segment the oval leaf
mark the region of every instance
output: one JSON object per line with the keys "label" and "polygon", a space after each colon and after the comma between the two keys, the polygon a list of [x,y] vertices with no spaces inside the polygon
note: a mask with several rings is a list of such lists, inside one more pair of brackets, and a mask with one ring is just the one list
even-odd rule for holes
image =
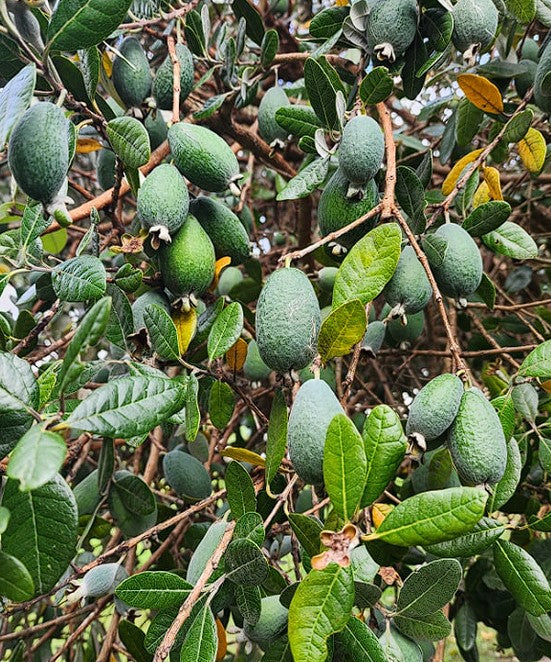
{"label": "oval leaf", "polygon": [[321,326],[318,339],[318,349],[323,363],[337,356],[343,356],[349,353],[354,345],[362,339],[367,324],[365,306],[357,299],[353,299],[332,310],[324,320]]}

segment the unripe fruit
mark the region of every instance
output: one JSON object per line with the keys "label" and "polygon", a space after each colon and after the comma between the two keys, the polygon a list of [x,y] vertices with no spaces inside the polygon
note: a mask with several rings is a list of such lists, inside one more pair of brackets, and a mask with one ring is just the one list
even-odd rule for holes
{"label": "unripe fruit", "polygon": [[519,62],[525,69],[525,71],[515,77],[515,88],[519,96],[523,98],[531,87],[534,85],[536,73],[538,66],[535,62],[529,59],[524,59]]}
{"label": "unripe fruit", "polygon": [[367,19],[367,39],[369,47],[374,53],[377,59],[394,61],[404,53],[414,40],[418,23],[418,6],[416,0],[378,0],[370,9]]}
{"label": "unripe fruit", "polygon": [[[320,197],[317,210],[317,217],[322,237],[349,224],[370,211],[378,202],[378,190],[375,181],[371,180],[364,186],[361,199],[347,197],[350,181],[339,167],[328,181]],[[358,240],[374,227],[377,219],[373,217],[338,238],[336,242],[350,249]]]}
{"label": "unripe fruit", "polygon": [[221,295],[229,295],[229,294],[233,287],[237,285],[243,281],[243,275],[237,267],[229,266],[222,271],[219,277],[217,288],[218,293]]}
{"label": "unripe fruit", "polygon": [[98,184],[104,191],[113,187],[115,182],[116,154],[112,150],[103,148],[99,153],[96,168],[96,175]]}
{"label": "unripe fruit", "polygon": [[40,102],[28,109],[17,122],[11,133],[8,149],[8,161],[11,172],[21,190],[30,197],[47,205],[53,201],[64,184],[69,164],[69,123],[61,109],[49,102]]}
{"label": "unripe fruit", "polygon": [[457,414],[464,391],[462,382],[456,375],[447,373],[435,377],[422,388],[415,397],[409,408],[409,413],[406,425],[406,432],[409,436],[413,434],[422,436],[425,440],[430,441],[439,437],[451,426]]}
{"label": "unripe fruit", "polygon": [[323,267],[318,273],[318,280],[321,290],[331,293],[334,287],[336,275],[339,269],[335,267]]}
{"label": "unripe fruit", "polygon": [[317,339],[321,322],[321,315],[317,298],[310,282],[303,272],[295,268],[285,268],[273,272],[267,280],[258,299],[256,314],[256,328],[258,348],[263,361],[274,370],[281,372],[304,369],[313,359],[317,352]]}
{"label": "unripe fruit", "polygon": [[253,381],[260,381],[267,378],[272,371],[263,361],[260,355],[256,341],[252,340],[248,345],[246,359],[243,368],[244,375],[249,379]]}
{"label": "unripe fruit", "polygon": [[339,167],[344,175],[351,183],[359,188],[363,187],[374,177],[381,167],[384,155],[384,138],[381,129],[375,120],[365,115],[358,115],[350,120],[345,126],[338,151]]}
{"label": "unripe fruit", "polygon": [[393,307],[399,305],[403,306],[403,312],[410,314],[415,313],[425,308],[432,296],[432,290],[425,271],[411,246],[406,246],[402,252],[395,273],[383,290],[383,294],[389,305]]}
{"label": "unripe fruit", "polygon": [[79,516],[88,515],[92,514],[95,510],[101,498],[98,485],[98,470],[96,469],[89,474],[76,485],[73,490],[74,495],[78,509]]}
{"label": "unripe fruit", "polygon": [[362,348],[366,350],[371,356],[376,356],[382,345],[383,344],[386,332],[386,325],[381,321],[375,320],[368,323],[367,329],[362,342]]}
{"label": "unripe fruit", "polygon": [[126,37],[119,47],[120,56],[114,58],[112,73],[112,82],[120,98],[127,107],[140,106],[151,91],[151,73],[148,59],[139,41],[134,37]]}
{"label": "unripe fruit", "polygon": [[471,54],[484,49],[493,41],[498,26],[499,16],[498,11],[492,0],[459,0],[453,9],[454,25],[452,40],[457,49],[462,52],[471,50]]}
{"label": "unripe fruit", "polygon": [[168,127],[163,117],[161,112],[155,112],[155,111],[148,114],[144,121],[144,125],[149,136],[151,148],[153,151],[162,144],[167,137],[168,131]]}
{"label": "unripe fruit", "polygon": [[253,626],[246,622],[244,626],[244,632],[248,639],[258,644],[263,648],[267,647],[274,639],[284,631],[287,625],[288,615],[288,610],[281,603],[279,599],[279,595],[273,595],[262,598],[261,603],[261,611],[259,621]]}
{"label": "unripe fruit", "polygon": [[159,251],[159,258],[161,274],[166,288],[176,297],[186,297],[192,294],[200,295],[206,292],[213,279],[215,270],[215,252],[211,241],[195,217],[190,214],[182,227],[173,237],[171,243],[162,245]]}
{"label": "unripe fruit", "polygon": [[145,292],[136,299],[132,305],[132,312],[134,324],[134,331],[136,332],[145,327],[144,318],[144,312],[146,307],[153,304],[158,305],[164,309],[168,314],[170,311],[170,303],[167,296],[163,292],[156,290],[150,290]]}
{"label": "unripe fruit", "polygon": [[237,159],[227,143],[214,132],[202,126],[179,122],[171,127],[168,132],[168,138],[175,164],[183,175],[194,184],[206,191],[216,192],[226,190],[229,186],[235,188],[235,182],[240,179],[239,166]]}
{"label": "unripe fruit", "polygon": [[24,40],[35,48],[38,52],[42,53],[44,49],[44,43],[42,38],[40,26],[39,22],[30,9],[23,3],[19,2],[14,9],[14,22],[20,35]]}
{"label": "unripe fruit", "polygon": [[258,114],[258,127],[260,135],[266,142],[270,144],[277,140],[282,142],[286,140],[288,136],[287,131],[280,126],[276,121],[275,114],[278,109],[284,106],[289,106],[290,102],[285,92],[282,87],[277,86],[269,89],[264,95],[259,105]]}
{"label": "unripe fruit", "polygon": [[446,223],[436,230],[435,236],[440,237],[447,242],[447,248],[441,264],[435,264],[429,259],[434,276],[441,291],[448,296],[462,299],[467,297],[476,291],[482,279],[483,269],[481,254],[477,245],[471,236],[461,227],[454,223]]}
{"label": "unripe fruit", "polygon": [[[152,93],[157,103],[157,107],[163,110],[171,110],[173,103],[173,84],[174,80],[173,71],[173,64],[169,55],[167,56],[158,69],[153,82]],[[180,102],[184,102],[193,88],[194,80],[194,71],[192,54],[188,48],[183,44],[178,43],[175,47],[176,56],[180,64],[180,92],[179,96]]]}
{"label": "unripe fruit", "polygon": [[551,113],[551,43],[549,41],[542,54],[536,69],[534,84],[534,99],[539,108],[546,113]]}
{"label": "unripe fruit", "polygon": [[319,485],[323,483],[323,460],[325,441],[328,426],[336,414],[343,413],[343,409],[334,393],[325,381],[318,379],[310,379],[301,386],[295,398],[289,418],[288,431],[288,444],[289,454],[295,470],[301,479],[308,484]]}
{"label": "unripe fruit", "polygon": [[208,473],[200,461],[191,455],[180,450],[173,450],[166,454],[163,459],[163,470],[166,481],[177,494],[186,501],[193,503],[208,497],[212,491],[212,484]]}
{"label": "unripe fruit", "polygon": [[531,38],[526,38],[523,43],[520,55],[520,62],[525,59],[527,59],[537,63],[539,59],[539,52],[540,44]]}
{"label": "unripe fruit", "polygon": [[137,197],[137,217],[142,225],[152,236],[152,247],[159,248],[159,241],[170,242],[172,237],[183,225],[187,217],[189,209],[189,193],[185,182],[175,165],[161,164],[149,173],[140,187]]}
{"label": "unripe fruit", "polygon": [[220,258],[226,256],[230,257],[233,264],[241,264],[250,257],[250,244],[247,231],[237,216],[225,205],[212,198],[201,196],[191,202],[190,211],[197,219],[210,238],[214,246],[216,257]]}
{"label": "unripe fruit", "polygon": [[387,331],[389,335],[397,344],[406,343],[410,345],[418,339],[424,330],[425,318],[424,311],[420,311],[406,316],[406,320],[407,324],[403,324],[403,319],[399,318],[390,320],[387,325]]}
{"label": "unripe fruit", "polygon": [[504,473],[507,460],[507,446],[501,423],[495,409],[479,390],[471,389],[463,394],[457,416],[448,434],[448,446],[455,466],[461,479],[465,483],[473,485],[498,483]]}

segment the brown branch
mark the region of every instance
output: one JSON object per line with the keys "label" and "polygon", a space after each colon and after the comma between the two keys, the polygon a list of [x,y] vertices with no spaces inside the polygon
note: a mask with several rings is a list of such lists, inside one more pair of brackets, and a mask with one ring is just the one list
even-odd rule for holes
{"label": "brown branch", "polygon": [[45,312],[39,323],[31,330],[29,334],[16,345],[12,352],[17,355],[28,347],[39,335],[46,327],[50,322],[57,312],[60,304],[59,299],[54,302],[49,310]]}
{"label": "brown branch", "polygon": [[170,35],[167,39],[168,50],[173,67],[173,96],[172,119],[173,125],[179,121],[180,91],[180,62],[176,54],[174,38]]}

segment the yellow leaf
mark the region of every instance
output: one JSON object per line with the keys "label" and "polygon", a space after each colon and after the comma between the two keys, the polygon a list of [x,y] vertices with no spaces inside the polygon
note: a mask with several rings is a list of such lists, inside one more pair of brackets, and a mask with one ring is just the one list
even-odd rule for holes
{"label": "yellow leaf", "polygon": [[77,153],[88,153],[101,150],[103,147],[100,142],[92,138],[80,138],[80,136],[77,140],[77,145],[76,149]]}
{"label": "yellow leaf", "polygon": [[348,6],[348,0],[336,0],[335,6]]}
{"label": "yellow leaf", "polygon": [[172,318],[177,332],[179,350],[181,355],[184,355],[187,350],[196,330],[197,322],[197,314],[195,308],[191,307],[189,311],[181,310],[174,313]]}
{"label": "yellow leaf", "polygon": [[490,200],[490,194],[488,185],[485,181],[481,182],[474,195],[472,203],[474,209]]}
{"label": "yellow leaf", "polygon": [[247,354],[247,344],[245,340],[240,337],[233,346],[226,352],[226,361],[229,368],[234,372],[241,370],[245,362]]}
{"label": "yellow leaf", "polygon": [[544,391],[551,394],[551,380],[547,380],[543,382],[542,381],[541,385]]}
{"label": "yellow leaf", "polygon": [[474,74],[460,74],[457,79],[459,85],[465,95],[471,103],[481,110],[494,114],[502,113],[504,108],[501,94],[497,86],[484,77]]}
{"label": "yellow leaf", "polygon": [[442,185],[442,194],[446,196],[450,194],[454,188],[463,171],[467,165],[475,161],[483,151],[483,149],[477,149],[460,158],[452,168],[446,177]]}
{"label": "yellow leaf", "polygon": [[372,521],[375,527],[378,528],[385,518],[391,511],[394,507],[389,504],[379,503],[381,504],[374,504],[372,508]]}
{"label": "yellow leaf", "polygon": [[266,461],[259,454],[244,448],[228,447],[220,453],[221,455],[238,461],[242,461],[257,466],[265,467]]}
{"label": "yellow leaf", "polygon": [[104,51],[101,59],[103,68],[108,78],[111,78],[112,74],[113,63],[109,55],[106,51]]}
{"label": "yellow leaf", "polygon": [[496,168],[492,167],[483,167],[483,174],[484,180],[487,185],[490,198],[494,200],[503,200],[503,196],[501,188],[500,179],[500,173]]}
{"label": "yellow leaf", "polygon": [[542,168],[544,164],[546,155],[546,146],[545,139],[539,131],[533,128],[529,128],[525,136],[517,145],[519,155],[524,165],[529,172],[534,173],[538,173]]}
{"label": "yellow leaf", "polygon": [[226,631],[223,625],[220,620],[216,618],[216,623],[217,637],[218,643],[216,655],[216,662],[219,662],[225,658],[227,651],[227,640]]}
{"label": "yellow leaf", "polygon": [[220,275],[223,269],[227,266],[231,264],[231,257],[225,256],[216,261],[215,266],[215,271],[214,276],[209,288],[210,291],[214,291],[217,287]]}

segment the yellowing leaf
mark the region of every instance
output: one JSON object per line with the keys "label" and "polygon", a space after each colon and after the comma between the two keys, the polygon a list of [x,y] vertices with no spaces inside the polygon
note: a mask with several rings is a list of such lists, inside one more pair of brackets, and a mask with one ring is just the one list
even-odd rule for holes
{"label": "yellowing leaf", "polygon": [[393,508],[390,504],[378,503],[380,504],[375,504],[372,508],[372,521],[375,527],[378,528],[382,522],[389,513]]}
{"label": "yellowing leaf", "polygon": [[226,354],[226,361],[229,368],[234,372],[241,370],[245,362],[247,354],[247,344],[245,340],[241,338],[239,338],[234,345],[230,348]]}
{"label": "yellowing leaf", "polygon": [[216,627],[218,644],[217,648],[216,657],[216,662],[220,662],[225,658],[227,651],[227,640],[226,631],[223,625],[220,620],[216,617]]}
{"label": "yellowing leaf", "polygon": [[77,153],[88,153],[101,150],[102,146],[100,142],[92,138],[78,138],[77,143],[76,149]]}
{"label": "yellowing leaf", "polygon": [[451,193],[463,171],[467,165],[475,161],[483,151],[483,149],[477,149],[467,154],[458,160],[456,164],[452,168],[446,177],[442,185],[442,194],[447,196]]}
{"label": "yellowing leaf", "polygon": [[102,66],[108,78],[111,78],[113,65],[112,61],[110,58],[109,54],[105,51],[104,51],[101,58]]}
{"label": "yellowing leaf", "polygon": [[477,208],[477,207],[490,201],[490,193],[488,185],[484,180],[478,187],[473,197],[473,201],[472,202],[473,208]]}
{"label": "yellowing leaf", "polygon": [[544,391],[551,394],[551,380],[547,380],[543,382],[542,381],[541,385]]}
{"label": "yellowing leaf", "polygon": [[338,6],[348,6],[348,0],[336,0],[335,5]]}
{"label": "yellowing leaf", "polygon": [[266,461],[258,454],[252,451],[242,448],[232,447],[228,447],[221,452],[222,456],[231,458],[231,459],[244,462],[258,466],[265,467]]}
{"label": "yellowing leaf", "polygon": [[503,196],[501,188],[500,179],[500,173],[496,168],[492,167],[483,167],[483,174],[484,180],[488,187],[488,192],[491,199],[496,200],[503,200]]}
{"label": "yellowing leaf", "polygon": [[546,154],[546,146],[545,139],[539,131],[533,128],[530,128],[523,139],[517,145],[519,155],[524,165],[529,172],[534,173],[538,173],[544,165]]}
{"label": "yellowing leaf", "polygon": [[217,287],[220,275],[223,269],[227,266],[231,264],[231,257],[225,256],[216,261],[215,266],[215,271],[214,276],[209,288],[210,291],[214,291]]}
{"label": "yellowing leaf", "polygon": [[195,308],[191,307],[189,311],[182,310],[173,314],[172,319],[176,328],[177,333],[179,350],[181,355],[185,354],[195,333],[197,324],[197,314]]}
{"label": "yellowing leaf", "polygon": [[501,94],[497,86],[484,77],[474,74],[460,74],[457,79],[459,85],[465,95],[472,104],[485,112],[496,114],[503,112],[503,102]]}

